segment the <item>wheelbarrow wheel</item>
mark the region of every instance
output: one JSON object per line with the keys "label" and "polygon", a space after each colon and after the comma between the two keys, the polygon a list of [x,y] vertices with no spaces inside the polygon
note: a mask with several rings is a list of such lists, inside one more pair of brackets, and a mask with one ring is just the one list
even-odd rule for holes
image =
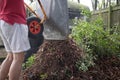
{"label": "wheelbarrow wheel", "polygon": [[43,34],[43,30],[44,30],[43,24],[40,24],[40,20],[41,21],[39,18],[32,16],[34,17],[31,17],[27,18],[27,23],[29,31],[29,35],[28,33],[29,37],[30,38],[38,38]]}
{"label": "wheelbarrow wheel", "polygon": [[35,39],[29,38],[29,40],[31,48],[27,51],[26,52],[25,57],[25,61],[23,62],[26,62],[29,57],[34,54],[38,51],[40,46],[41,46],[44,41],[44,38],[42,34],[39,38]]}

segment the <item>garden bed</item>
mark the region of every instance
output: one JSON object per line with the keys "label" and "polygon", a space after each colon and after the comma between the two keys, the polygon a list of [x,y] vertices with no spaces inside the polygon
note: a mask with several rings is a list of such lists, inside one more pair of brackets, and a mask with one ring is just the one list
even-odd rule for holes
{"label": "garden bed", "polygon": [[117,57],[111,56],[113,57],[108,57],[106,56],[102,57],[95,61],[95,65],[93,67],[89,67],[89,70],[85,72],[83,71],[79,71],[77,67],[76,66],[76,62],[84,55],[81,49],[70,39],[71,40],[59,41],[45,41],[43,45],[41,46],[39,51],[35,55],[35,60],[34,64],[30,67],[24,70],[22,73],[23,80],[120,80],[120,59],[118,59]]}

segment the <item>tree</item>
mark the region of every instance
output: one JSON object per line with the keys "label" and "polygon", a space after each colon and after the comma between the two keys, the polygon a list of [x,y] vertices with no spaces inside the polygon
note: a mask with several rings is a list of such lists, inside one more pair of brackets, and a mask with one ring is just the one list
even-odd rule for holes
{"label": "tree", "polygon": [[98,0],[91,0],[92,4],[93,10],[97,10],[97,8],[98,4],[97,6]]}
{"label": "tree", "polygon": [[120,0],[118,0],[116,1],[117,5],[120,5]]}

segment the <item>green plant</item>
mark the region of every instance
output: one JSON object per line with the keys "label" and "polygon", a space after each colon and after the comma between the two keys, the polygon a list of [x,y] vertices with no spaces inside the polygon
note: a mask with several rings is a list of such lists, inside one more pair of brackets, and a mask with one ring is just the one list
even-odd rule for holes
{"label": "green plant", "polygon": [[91,11],[87,8],[81,7],[82,13],[81,14],[88,17],[91,17]]}
{"label": "green plant", "polygon": [[79,70],[86,71],[90,68],[89,67],[94,65],[94,61],[93,60],[95,59],[92,54],[88,54],[83,58],[82,58],[78,61],[76,62],[76,66]]}
{"label": "green plant", "polygon": [[[101,18],[99,21],[99,19],[95,19],[98,21],[94,21],[94,23],[92,22],[79,21],[77,25],[74,27],[73,27],[71,36],[74,38],[77,43],[77,44],[81,46],[86,53],[86,49],[90,49],[92,52],[93,53],[99,55],[111,55],[120,53],[120,44],[119,39],[120,41],[120,36],[118,32],[117,31],[112,29],[110,30],[104,30],[103,25],[101,20],[100,22]],[[110,35],[111,30],[112,32]]]}
{"label": "green plant", "polygon": [[29,57],[27,61],[25,63],[24,62],[22,66],[24,67],[22,68],[26,68],[32,66],[34,62],[35,58],[34,54],[33,56]]}
{"label": "green plant", "polygon": [[[96,21],[90,22],[82,21],[82,20],[77,22],[77,25],[74,27],[73,27],[72,31],[71,36],[76,42],[83,50],[86,55],[89,55],[86,57],[81,61],[80,60],[78,67],[79,65],[79,68],[83,70],[87,70],[89,66],[92,66],[93,64],[94,63],[89,64],[89,60],[87,61],[85,60],[90,57],[92,59],[94,59],[94,56],[99,56],[98,57],[107,55],[108,56],[116,55],[116,56],[120,54],[120,33],[118,27],[112,28],[109,30],[108,29],[106,30],[102,27],[105,27],[102,25],[104,25],[102,20],[99,16],[98,19],[94,20]],[[94,61],[92,60],[90,60],[90,61]],[[93,55],[93,56],[89,56],[92,55]],[[87,65],[88,64],[90,65]]]}
{"label": "green plant", "polygon": [[41,80],[45,80],[48,76],[48,74],[46,73],[42,74],[41,73],[40,78]]}

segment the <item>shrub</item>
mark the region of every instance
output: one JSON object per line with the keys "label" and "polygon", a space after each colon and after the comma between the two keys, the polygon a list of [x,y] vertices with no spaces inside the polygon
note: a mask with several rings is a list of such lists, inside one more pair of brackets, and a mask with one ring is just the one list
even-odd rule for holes
{"label": "shrub", "polygon": [[[100,55],[112,55],[116,54],[115,55],[120,53],[120,37],[119,33],[115,30],[111,29],[112,30],[103,30],[105,29],[101,26],[104,26],[100,23],[102,23],[102,21],[98,23],[96,20],[93,24],[93,22],[79,21],[77,25],[74,27],[73,27],[71,36],[72,36],[75,41],[76,41],[78,45],[84,49],[84,51],[88,53],[86,49],[89,49],[93,52],[90,52],[90,53]],[[113,31],[112,32],[112,33],[109,32]]]}
{"label": "shrub", "polygon": [[[106,30],[102,27],[104,27],[103,24],[104,26],[102,19],[103,18],[97,17],[99,18],[92,22],[81,21],[83,20],[78,21],[76,26],[75,27],[74,26],[72,30],[71,37],[75,40],[78,45],[80,45],[80,46],[88,56],[87,57],[83,58],[86,59],[89,57],[91,57],[93,60],[95,56],[98,56],[99,57],[107,55],[108,56],[116,55],[120,55],[120,34],[118,28],[118,26],[114,27],[116,28],[111,28],[109,31],[108,29]],[[83,61],[81,62],[80,60],[80,63],[79,68],[80,66],[81,64],[81,66],[85,66],[82,68],[88,67],[94,64],[92,62],[90,65],[89,63],[89,59],[87,62],[89,65],[82,65],[84,64],[82,63],[87,63],[85,62],[87,61]],[[93,55],[93,59],[92,56],[89,56],[90,55],[92,54]],[[91,59],[90,61],[92,61]]]}

